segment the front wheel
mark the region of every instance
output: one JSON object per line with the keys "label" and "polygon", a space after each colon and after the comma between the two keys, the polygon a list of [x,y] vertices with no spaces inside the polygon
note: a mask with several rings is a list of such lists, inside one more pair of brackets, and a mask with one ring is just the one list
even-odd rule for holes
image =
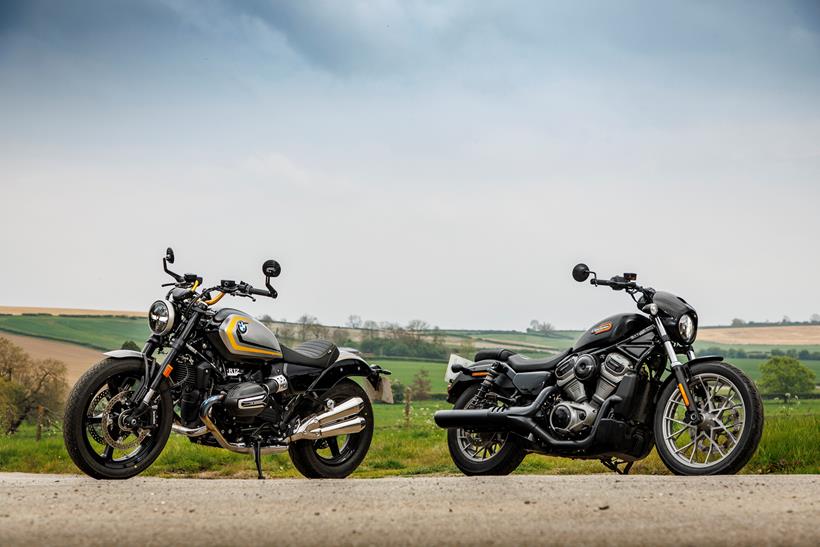
{"label": "front wheel", "polygon": [[170,434],[173,417],[172,399],[167,389],[161,388],[153,403],[137,427],[129,427],[125,419],[128,414],[131,395],[142,386],[145,365],[141,359],[106,359],[86,371],[73,388],[68,397],[64,418],[64,441],[68,454],[80,470],[95,479],[126,479],[135,476],[151,465],[163,450]]}
{"label": "front wheel", "polygon": [[[456,466],[466,475],[507,475],[513,472],[521,463],[526,455],[526,451],[518,444],[509,432],[473,432],[462,429],[447,429],[447,436],[448,447],[452,459]],[[479,385],[473,385],[466,389],[455,403],[454,409],[460,409],[483,406],[482,402],[475,400]]]}
{"label": "front wheel", "polygon": [[669,470],[678,475],[709,475],[737,473],[752,457],[761,439],[764,419],[762,401],[752,381],[738,369],[726,363],[714,362],[698,364],[691,367],[690,389],[702,418],[701,423],[695,426],[685,422],[686,408],[676,382],[670,382],[662,391],[655,411],[654,432],[658,454]]}
{"label": "front wheel", "polygon": [[371,443],[374,427],[373,411],[369,398],[363,388],[350,379],[343,379],[324,394],[322,399],[331,399],[336,404],[355,397],[361,398],[364,402],[364,407],[357,416],[365,419],[365,426],[363,430],[355,434],[335,436],[316,440],[302,440],[292,443],[289,448],[289,454],[296,469],[307,478],[344,478],[351,474],[361,463],[367,454]]}

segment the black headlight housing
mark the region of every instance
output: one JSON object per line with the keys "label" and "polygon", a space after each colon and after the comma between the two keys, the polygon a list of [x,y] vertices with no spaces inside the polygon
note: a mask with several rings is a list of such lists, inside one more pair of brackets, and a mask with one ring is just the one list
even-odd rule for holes
{"label": "black headlight housing", "polygon": [[653,295],[653,301],[658,307],[661,320],[668,335],[672,341],[680,345],[689,346],[695,341],[697,335],[698,317],[693,307],[688,304],[684,299],[670,293],[658,291]]}
{"label": "black headlight housing", "polygon": [[174,326],[175,316],[175,311],[173,306],[168,300],[156,300],[149,309],[148,320],[150,329],[157,335],[165,335],[171,332]]}

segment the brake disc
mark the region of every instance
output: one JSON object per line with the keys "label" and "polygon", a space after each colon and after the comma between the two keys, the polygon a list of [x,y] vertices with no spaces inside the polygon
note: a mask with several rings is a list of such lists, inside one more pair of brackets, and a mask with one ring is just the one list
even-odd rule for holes
{"label": "brake disc", "polygon": [[[125,428],[119,419],[113,416],[113,409],[124,399],[126,399],[132,394],[128,391],[122,391],[110,399],[107,407],[103,414],[102,421],[102,433],[106,444],[116,449],[126,450],[139,446],[148,434],[148,429],[139,429],[137,434],[132,429]],[[110,431],[112,426],[117,426],[121,432],[126,433],[115,440]]]}
{"label": "brake disc", "polygon": [[[90,418],[94,416],[94,413],[98,406],[104,399],[108,398],[110,394],[108,389],[102,391],[93,399],[86,416]],[[87,426],[88,431],[95,441],[101,444],[105,444],[105,441],[103,437],[102,428],[100,424],[93,424],[89,423]]]}

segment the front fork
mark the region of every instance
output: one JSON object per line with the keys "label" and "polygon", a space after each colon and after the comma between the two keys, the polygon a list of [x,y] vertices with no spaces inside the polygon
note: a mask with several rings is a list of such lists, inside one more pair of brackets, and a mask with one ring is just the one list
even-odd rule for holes
{"label": "front fork", "polygon": [[[699,424],[702,419],[694,398],[689,387],[690,374],[688,365],[680,362],[676,353],[673,345],[659,317],[653,313],[653,319],[670,362],[671,368],[677,382],[677,386],[687,410],[686,415],[686,421],[693,425]],[[695,359],[695,352],[690,348],[687,352],[687,356],[689,360]]]}
{"label": "front fork", "polygon": [[146,362],[146,370],[145,374],[147,389],[136,392],[131,402],[135,407],[127,419],[128,426],[134,427],[139,424],[138,418],[147,412],[162,380],[169,377],[173,369],[172,363],[184,346],[191,332],[196,326],[202,311],[194,307],[186,323],[171,345],[161,364],[152,371],[148,364],[149,354],[155,350],[157,343],[153,338],[147,342],[143,350]]}

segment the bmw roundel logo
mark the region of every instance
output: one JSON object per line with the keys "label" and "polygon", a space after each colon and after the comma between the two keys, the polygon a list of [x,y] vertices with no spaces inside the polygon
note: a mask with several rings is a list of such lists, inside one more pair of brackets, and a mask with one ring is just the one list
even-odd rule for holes
{"label": "bmw roundel logo", "polygon": [[248,326],[247,322],[242,321],[238,321],[237,324],[237,330],[240,334],[244,334],[247,332]]}

